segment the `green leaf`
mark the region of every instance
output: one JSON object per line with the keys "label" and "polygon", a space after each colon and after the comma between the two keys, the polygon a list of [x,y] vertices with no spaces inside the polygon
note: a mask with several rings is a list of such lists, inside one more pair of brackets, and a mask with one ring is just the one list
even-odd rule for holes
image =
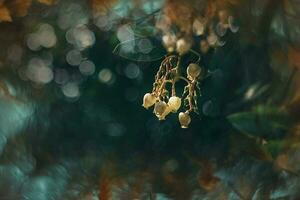
{"label": "green leaf", "polygon": [[273,160],[273,158],[269,151],[265,148],[257,138],[253,137],[243,133],[236,133],[231,135],[231,153],[234,154],[241,154],[239,155],[247,154],[255,158],[260,160],[269,161]]}
{"label": "green leaf", "polygon": [[268,141],[267,144],[264,145],[265,150],[271,154],[273,158],[276,158],[282,151],[285,146],[285,140],[270,140],[272,141]]}
{"label": "green leaf", "polygon": [[275,138],[280,138],[284,136],[289,127],[290,123],[287,113],[279,110],[280,109],[264,106],[258,106],[253,111],[247,112],[236,113],[231,115],[227,117],[233,126],[238,130],[244,133],[261,137],[268,139]]}

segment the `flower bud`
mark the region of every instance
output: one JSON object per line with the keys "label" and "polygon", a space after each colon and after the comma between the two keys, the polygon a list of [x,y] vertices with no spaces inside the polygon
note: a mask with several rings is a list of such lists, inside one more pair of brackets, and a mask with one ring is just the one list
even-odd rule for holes
{"label": "flower bud", "polygon": [[203,20],[199,19],[195,19],[193,23],[193,31],[195,34],[195,35],[199,36],[204,34],[205,28],[205,23],[204,25]]}
{"label": "flower bud", "polygon": [[158,117],[163,115],[167,108],[167,104],[163,101],[160,101],[155,103],[154,112],[157,117],[158,115]]}
{"label": "flower bud", "polygon": [[181,106],[181,98],[180,98],[176,96],[172,96],[169,100],[168,104],[172,112],[177,112],[177,111]]}
{"label": "flower bud", "polygon": [[218,40],[218,38],[216,34],[214,33],[210,33],[207,38],[207,40],[210,46],[215,46],[217,44]]}
{"label": "flower bud", "polygon": [[187,71],[188,79],[193,80],[197,79],[200,75],[202,70],[201,71],[201,67],[198,64],[192,63],[187,67]]}
{"label": "flower bud", "polygon": [[180,125],[181,123],[181,128],[188,128],[189,125],[191,121],[191,119],[188,112],[180,112],[178,117],[179,119]]}
{"label": "flower bud", "polygon": [[205,54],[209,51],[210,47],[207,41],[208,40],[201,40],[200,44],[200,48],[201,52]]}
{"label": "flower bud", "polygon": [[218,13],[218,15],[219,21],[223,24],[227,24],[228,22],[229,15],[228,11],[224,10],[220,10]]}
{"label": "flower bud", "polygon": [[190,42],[189,42],[185,39],[182,38],[178,40],[176,44],[176,51],[181,55],[185,54],[186,53],[190,50],[191,46],[192,46]]}
{"label": "flower bud", "polygon": [[148,93],[147,92],[144,96],[143,100],[143,104],[142,106],[147,109],[155,104],[157,98],[152,94]]}
{"label": "flower bud", "polygon": [[170,107],[170,106],[167,105],[167,106],[163,114],[161,115],[155,115],[157,116],[159,120],[165,120],[165,117],[172,111]]}
{"label": "flower bud", "polygon": [[162,38],[163,45],[164,45],[168,52],[173,52],[175,48],[177,39],[176,36],[171,34],[167,34],[168,35],[164,35]]}

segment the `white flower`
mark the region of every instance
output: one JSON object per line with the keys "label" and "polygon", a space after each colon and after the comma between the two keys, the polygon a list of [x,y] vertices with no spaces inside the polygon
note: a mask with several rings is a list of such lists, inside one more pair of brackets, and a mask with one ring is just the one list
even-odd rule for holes
{"label": "white flower", "polygon": [[169,100],[168,104],[172,112],[177,112],[177,111],[181,106],[181,98],[180,98],[176,96],[172,96]]}
{"label": "white flower", "polygon": [[156,102],[154,108],[154,112],[156,116],[162,116],[167,108],[167,104],[163,101],[158,101],[160,102]]}
{"label": "white flower", "polygon": [[170,107],[170,106],[167,105],[167,106],[164,112],[162,113],[164,114],[159,115],[155,115],[157,116],[159,120],[165,120],[165,117],[172,111]]}
{"label": "white flower", "polygon": [[201,72],[202,71],[200,66],[198,64],[192,63],[187,67],[187,73],[188,77],[190,80],[194,80],[198,78],[200,76]]}
{"label": "white flower", "polygon": [[181,128],[188,128],[189,125],[191,121],[191,119],[188,112],[180,112],[178,116],[180,124],[181,124]]}
{"label": "white flower", "polygon": [[208,37],[207,36],[207,40],[209,44],[209,45],[214,46],[217,44],[218,40],[218,36],[214,33],[210,33]]}
{"label": "white flower", "polygon": [[155,104],[155,103],[157,99],[153,94],[147,93],[144,95],[143,101],[143,105],[142,106],[147,109]]}
{"label": "white flower", "polygon": [[175,35],[171,34],[167,34],[162,37],[163,44],[167,50],[169,52],[173,52],[175,49],[177,39]]}
{"label": "white flower", "polygon": [[193,31],[195,34],[195,35],[199,36],[204,34],[205,27],[205,23],[204,25],[203,20],[197,19],[195,19],[193,23]]}
{"label": "white flower", "polygon": [[183,38],[182,38],[178,40],[176,44],[176,51],[181,55],[185,54],[190,50],[192,45],[191,44],[190,42]]}
{"label": "white flower", "polygon": [[205,54],[209,51],[210,47],[207,41],[208,40],[201,40],[200,44],[200,48],[201,52]]}

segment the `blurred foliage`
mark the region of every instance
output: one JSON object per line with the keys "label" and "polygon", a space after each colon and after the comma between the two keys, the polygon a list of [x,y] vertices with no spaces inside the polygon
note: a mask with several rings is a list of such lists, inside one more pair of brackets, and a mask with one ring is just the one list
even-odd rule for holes
{"label": "blurred foliage", "polygon": [[236,113],[229,116],[228,117],[233,126],[242,132],[268,139],[282,138],[288,130],[292,123],[287,114],[282,111],[280,111],[276,108],[269,108],[265,106],[261,106],[256,108],[252,112],[248,112]]}
{"label": "blurred foliage", "polygon": [[[300,52],[299,23],[300,11],[299,2],[292,0],[187,0],[146,1],[70,0],[0,0],[0,177],[0,199],[6,200],[25,199],[30,200],[71,199],[86,200],[179,199],[208,199],[219,200],[250,199],[254,200],[281,199],[298,199],[300,195],[300,139],[300,102],[299,93],[300,83],[299,74]],[[160,122],[141,107],[143,94],[152,89],[153,77],[166,53],[162,40],[163,30],[156,22],[164,16],[170,17],[172,31],[184,31],[193,42],[192,49],[201,55],[200,63],[207,72],[207,76],[201,85],[202,95],[199,99],[200,116],[194,115],[190,129],[181,130],[176,115],[169,116],[168,121]],[[209,33],[199,36],[189,36],[194,14],[201,13],[214,24],[219,23],[218,12],[224,8],[234,16],[239,28],[238,32],[229,31],[220,38],[225,44],[217,46],[208,46],[205,52],[200,42],[207,39]],[[183,55],[182,65],[186,66],[198,59],[194,53]],[[179,90],[183,90],[183,85],[179,85]]]}

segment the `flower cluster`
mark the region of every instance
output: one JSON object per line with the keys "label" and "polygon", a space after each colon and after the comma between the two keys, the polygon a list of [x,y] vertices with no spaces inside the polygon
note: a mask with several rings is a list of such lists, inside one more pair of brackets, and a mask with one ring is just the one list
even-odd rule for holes
{"label": "flower cluster", "polygon": [[[187,128],[191,121],[190,113],[193,112],[198,113],[197,101],[197,97],[200,92],[199,81],[203,75],[202,68],[198,64],[194,63],[189,64],[186,70],[186,77],[182,76],[179,69],[180,65],[180,57],[173,55],[166,57],[162,62],[157,73],[155,77],[155,81],[153,85],[153,89],[151,93],[145,93],[143,101],[143,106],[147,109],[154,106],[154,113],[159,120],[165,120],[166,116],[172,113],[176,113],[181,107],[185,107],[183,111],[179,113],[178,118],[182,128]],[[176,95],[176,84],[180,79],[186,82],[183,93],[180,97]]]}
{"label": "flower cluster", "polygon": [[[234,33],[239,29],[235,24],[235,20],[230,9],[230,4],[238,4],[233,0],[222,0],[210,1],[206,0],[190,1],[167,0],[162,11],[161,17],[157,19],[156,27],[162,34],[162,44],[170,54],[175,54],[179,57],[172,55],[166,57],[162,62],[159,70],[156,75],[152,93],[145,94],[143,105],[146,109],[154,105],[154,113],[160,120],[164,120],[167,115],[172,112],[177,112],[181,107],[182,101],[186,109],[178,115],[179,121],[182,128],[187,128],[191,121],[190,112],[198,113],[197,102],[197,97],[200,92],[199,83],[204,74],[202,68],[196,63],[189,64],[186,69],[186,76],[182,76],[179,69],[180,61],[180,57],[190,52],[197,54],[198,50],[192,50],[196,45],[204,55],[212,48],[224,45],[223,38],[229,30]],[[180,80],[184,80],[187,84],[184,89],[183,93],[181,97],[176,96],[175,83]],[[200,42],[197,46],[194,42],[196,37],[200,38]],[[171,87],[167,86],[169,83]]]}
{"label": "flower cluster", "polygon": [[[236,24],[233,14],[228,8],[229,6],[223,2],[202,0],[196,2],[192,1],[188,1],[184,2],[176,0],[169,0],[164,7],[162,16],[157,20],[156,27],[162,32],[162,42],[169,53],[175,51],[180,54],[184,54],[194,45],[199,46],[199,50],[203,53],[207,53],[210,48],[221,46],[225,44],[223,38],[228,31],[235,33],[240,29]],[[200,37],[200,44],[194,44],[194,37]],[[180,15],[176,14],[180,12]]]}

